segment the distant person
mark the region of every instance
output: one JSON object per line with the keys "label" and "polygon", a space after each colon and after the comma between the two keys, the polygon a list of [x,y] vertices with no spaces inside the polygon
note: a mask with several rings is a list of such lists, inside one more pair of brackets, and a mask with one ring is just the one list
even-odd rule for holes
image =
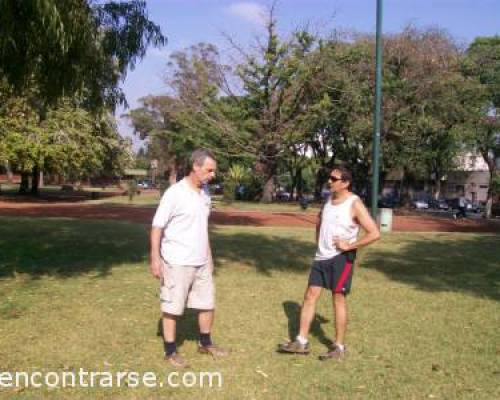
{"label": "distant person", "polygon": [[[325,353],[320,355],[320,360],[327,360],[331,359],[342,360],[346,353],[345,337],[347,325],[346,295],[350,292],[356,250],[381,238],[376,224],[370,215],[360,198],[351,192],[352,178],[350,171],[343,167],[337,167],[330,173],[329,182],[331,194],[323,207],[318,219],[316,234],[317,248],[301,310],[299,333],[295,340],[279,346],[279,351],[285,353],[295,353],[308,354],[310,350],[308,339],[310,327],[315,315],[315,306],[323,288],[332,292],[335,314],[335,329],[336,337],[331,349]],[[358,239],[358,235],[360,226],[365,230],[364,236]]]}
{"label": "distant person", "polygon": [[198,351],[216,357],[225,356],[229,352],[213,344],[211,336],[215,305],[215,292],[213,278],[213,264],[208,235],[208,220],[211,203],[206,186],[215,177],[216,163],[213,153],[205,149],[199,149],[192,153],[190,161],[191,171],[182,180],[169,187],[164,193],[153,220],[151,234],[151,261],[150,266],[153,276],[160,279],[161,284],[160,297],[161,304],[165,358],[172,365],[177,368],[187,368],[188,364],[178,351],[175,343],[177,318],[182,315],[186,306],[198,310],[199,334]]}
{"label": "distant person", "polygon": [[463,195],[459,197],[458,202],[458,210],[454,215],[454,219],[465,218],[467,217],[466,212],[466,208],[467,204],[465,196],[463,196]]}

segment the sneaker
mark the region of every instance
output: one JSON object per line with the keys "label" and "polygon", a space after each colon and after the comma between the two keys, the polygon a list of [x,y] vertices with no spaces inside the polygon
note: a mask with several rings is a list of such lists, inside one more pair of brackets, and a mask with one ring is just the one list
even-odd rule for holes
{"label": "sneaker", "polygon": [[345,358],[346,354],[346,350],[347,352],[345,345],[343,350],[341,350],[338,346],[334,345],[334,347],[329,351],[319,355],[319,360],[324,361],[326,361],[332,359],[339,361],[341,361]]}
{"label": "sneaker", "polygon": [[185,369],[190,367],[188,363],[186,361],[179,353],[175,352],[169,355],[165,355],[165,360],[169,362],[174,368],[179,369]]}
{"label": "sneaker", "polygon": [[298,341],[299,340],[295,340],[279,345],[278,351],[284,353],[302,354],[306,355],[309,354],[310,350],[309,343],[303,344]]}
{"label": "sneaker", "polygon": [[214,358],[225,357],[229,355],[230,351],[226,349],[217,346],[213,344],[209,346],[203,346],[200,344],[198,344],[198,352],[202,354],[208,354],[212,356]]}

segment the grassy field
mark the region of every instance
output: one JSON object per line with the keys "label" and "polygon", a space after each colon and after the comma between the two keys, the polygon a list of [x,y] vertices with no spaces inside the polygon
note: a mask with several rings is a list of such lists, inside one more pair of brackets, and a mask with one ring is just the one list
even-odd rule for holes
{"label": "grassy field", "polygon": [[[212,236],[217,265],[216,275],[218,306],[214,337],[217,342],[234,350],[230,358],[216,361],[196,353],[196,316],[189,312],[180,323],[179,342],[181,351],[191,363],[193,372],[220,372],[223,377],[222,388],[146,388],[118,388],[0,389],[0,398],[118,398],[312,399],[430,399],[491,399],[500,397],[499,384],[500,270],[498,256],[500,236],[463,234],[392,234],[360,254],[350,299],[349,356],[344,363],[322,363],[316,358],[333,335],[330,297],[324,292],[319,305],[311,336],[313,354],[309,356],[285,356],[275,352],[277,344],[296,334],[298,312],[314,247],[312,229],[214,227]],[[158,310],[157,283],[149,274],[147,264],[147,226],[118,222],[51,219],[0,218],[0,371],[101,371],[154,371],[160,378],[172,371],[163,361],[161,340],[157,335]]]}
{"label": "grassy field", "polygon": [[[229,203],[223,202],[219,195],[212,198],[212,203],[215,210],[250,211],[275,212],[303,212],[298,203],[294,202],[287,203],[285,202],[278,202],[266,204],[258,202],[246,201],[236,201]],[[96,200],[89,200],[88,203],[93,204],[99,204],[117,206],[126,206],[157,207],[160,199],[158,192],[142,192],[140,195],[136,196],[130,202],[128,196],[117,196]],[[307,208],[307,212],[315,213],[319,212],[319,207],[316,203]]]}

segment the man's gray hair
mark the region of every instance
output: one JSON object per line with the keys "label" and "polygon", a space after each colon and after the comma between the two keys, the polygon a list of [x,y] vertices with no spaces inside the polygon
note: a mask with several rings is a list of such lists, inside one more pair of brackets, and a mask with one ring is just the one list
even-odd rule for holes
{"label": "man's gray hair", "polygon": [[211,159],[215,160],[215,156],[214,156],[213,152],[205,148],[201,148],[194,151],[193,151],[190,157],[190,168],[192,168],[195,164],[201,167],[204,163],[207,158],[211,158]]}

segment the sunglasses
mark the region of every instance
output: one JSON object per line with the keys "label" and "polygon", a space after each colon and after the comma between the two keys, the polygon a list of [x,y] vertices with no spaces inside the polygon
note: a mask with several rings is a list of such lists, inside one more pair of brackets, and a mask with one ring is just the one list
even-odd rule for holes
{"label": "sunglasses", "polygon": [[332,175],[329,176],[329,181],[335,182],[339,181],[343,181],[343,179],[342,178],[338,178]]}

